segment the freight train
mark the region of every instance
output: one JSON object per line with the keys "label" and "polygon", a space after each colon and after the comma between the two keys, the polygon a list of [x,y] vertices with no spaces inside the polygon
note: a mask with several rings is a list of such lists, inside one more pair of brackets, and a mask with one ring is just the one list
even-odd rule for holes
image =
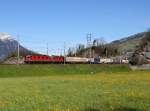
{"label": "freight train", "polygon": [[28,55],[24,57],[24,63],[31,64],[51,64],[49,63],[56,64],[63,64],[64,62],[70,64],[81,64],[79,63],[86,64],[90,64],[88,63],[96,64],[100,63],[100,58],[91,58],[75,57],[69,57],[59,56],[55,56],[39,55]]}
{"label": "freight train", "polygon": [[110,58],[103,58],[97,57],[99,58],[94,58],[78,57],[69,57],[59,56],[55,56],[39,55],[28,55],[24,57],[24,63],[29,64],[64,64],[62,63],[71,64],[98,64],[102,63],[107,64],[128,64],[129,62],[129,60],[125,59],[119,59],[121,58],[116,59]]}

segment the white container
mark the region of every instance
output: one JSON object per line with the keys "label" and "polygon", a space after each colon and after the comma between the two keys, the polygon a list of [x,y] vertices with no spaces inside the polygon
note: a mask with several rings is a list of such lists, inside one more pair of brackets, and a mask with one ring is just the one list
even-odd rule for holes
{"label": "white container", "polygon": [[66,59],[66,62],[71,63],[87,63],[88,62],[88,58],[76,57],[66,57],[65,61]]}

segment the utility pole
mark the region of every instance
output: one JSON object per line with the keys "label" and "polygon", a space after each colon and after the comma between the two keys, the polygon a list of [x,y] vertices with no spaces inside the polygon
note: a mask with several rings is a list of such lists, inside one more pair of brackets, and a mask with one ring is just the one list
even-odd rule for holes
{"label": "utility pole", "polygon": [[66,43],[64,41],[64,66],[66,63],[66,51],[65,53],[66,47]]}
{"label": "utility pole", "polygon": [[91,50],[92,52],[91,47],[91,37],[92,39],[91,34],[90,32],[88,35],[87,33],[87,47],[89,47],[89,53],[90,63],[91,65],[91,55],[92,57],[91,53],[92,54]]}
{"label": "utility pole", "polygon": [[18,39],[17,52],[17,61],[18,59],[17,63],[19,66],[20,55],[20,51],[19,38],[19,34],[18,36],[17,40]]}
{"label": "utility pole", "polygon": [[75,47],[75,58],[77,55],[77,44]]}
{"label": "utility pole", "polygon": [[49,52],[48,43],[46,44],[47,50],[47,55],[49,55]]}
{"label": "utility pole", "polygon": [[106,55],[106,58],[108,58],[108,56],[107,47],[105,51]]}
{"label": "utility pole", "polygon": [[122,56],[121,58],[122,55],[120,50],[120,65],[122,62]]}

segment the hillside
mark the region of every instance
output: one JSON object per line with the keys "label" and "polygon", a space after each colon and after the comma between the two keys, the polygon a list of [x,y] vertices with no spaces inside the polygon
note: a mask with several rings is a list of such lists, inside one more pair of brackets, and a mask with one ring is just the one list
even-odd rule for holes
{"label": "hillside", "polygon": [[122,39],[111,42],[110,44],[114,44],[119,46],[119,50],[122,51],[134,51],[136,47],[137,46],[138,46],[145,33],[146,32],[142,32],[131,36],[122,38]]}
{"label": "hillside", "polygon": [[[142,38],[143,38],[146,32],[142,32],[137,34],[136,34],[126,37],[121,38],[123,39],[113,41],[109,43],[105,44],[103,44],[103,42],[97,45],[93,45],[92,48],[92,57],[96,57],[99,56],[103,57],[108,56],[106,57],[116,56],[120,55],[120,51],[123,55],[124,52],[134,52],[137,46],[139,46],[140,43]],[[88,48],[84,48],[80,49],[79,47],[78,53],[77,51],[76,55],[83,56],[88,56],[90,51],[90,49]],[[93,42],[94,44],[94,41]]]}

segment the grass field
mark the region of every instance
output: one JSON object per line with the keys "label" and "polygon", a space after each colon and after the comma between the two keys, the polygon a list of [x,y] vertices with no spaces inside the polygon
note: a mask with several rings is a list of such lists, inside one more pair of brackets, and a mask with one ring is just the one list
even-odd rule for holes
{"label": "grass field", "polygon": [[150,70],[144,71],[132,71],[125,65],[64,65],[22,65],[18,66],[12,65],[0,65],[0,111],[150,111]]}

